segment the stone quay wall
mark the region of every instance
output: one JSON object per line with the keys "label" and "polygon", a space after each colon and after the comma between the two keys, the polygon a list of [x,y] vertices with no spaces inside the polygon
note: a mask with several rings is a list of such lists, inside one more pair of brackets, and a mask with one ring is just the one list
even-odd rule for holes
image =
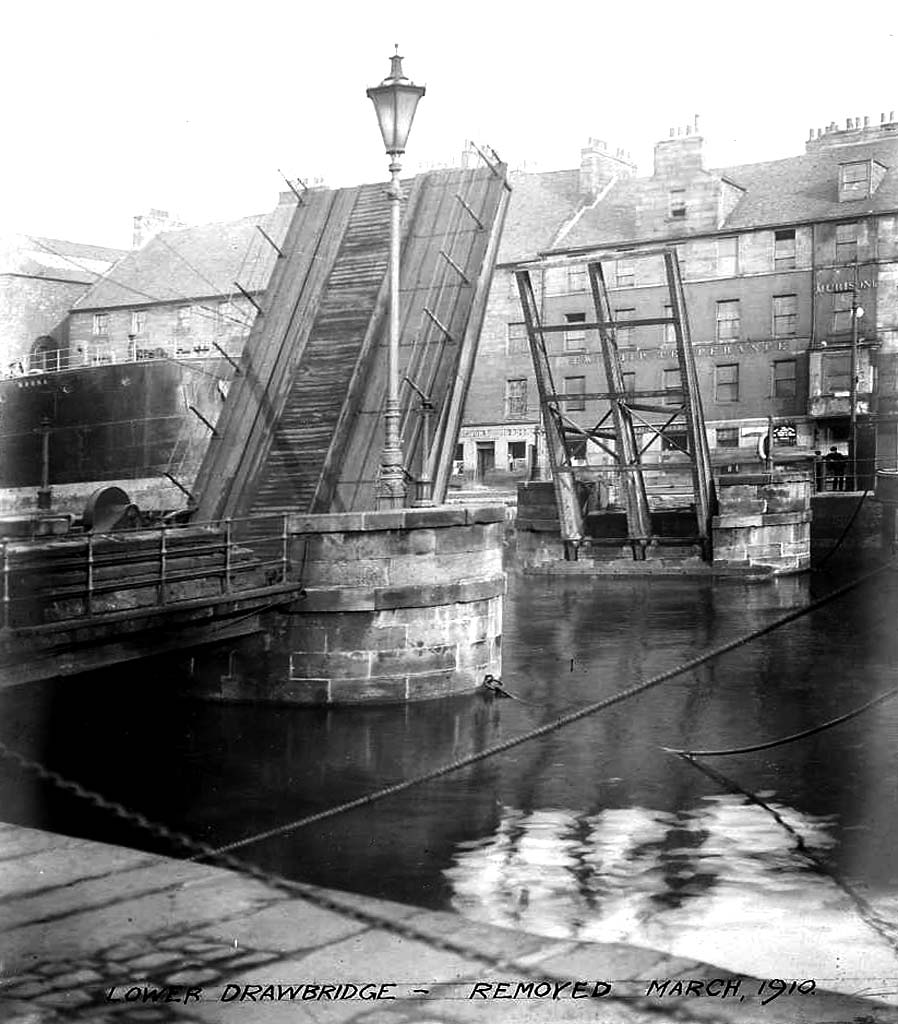
{"label": "stone quay wall", "polygon": [[802,571],[810,568],[811,546],[811,476],[809,472],[775,471],[753,474],[726,475],[718,479],[719,514],[712,519],[714,568],[759,569],[775,574]]}
{"label": "stone quay wall", "polygon": [[309,515],[295,514],[288,523],[291,566],[302,578],[306,596],[294,604],[289,617],[281,616],[269,653],[276,655],[263,682],[223,681],[222,698],[274,700],[315,705],[400,702],[444,696],[475,689],[486,674],[501,675],[502,611],[506,580],[502,565],[505,510],[501,507],[462,508],[440,507],[377,512]]}

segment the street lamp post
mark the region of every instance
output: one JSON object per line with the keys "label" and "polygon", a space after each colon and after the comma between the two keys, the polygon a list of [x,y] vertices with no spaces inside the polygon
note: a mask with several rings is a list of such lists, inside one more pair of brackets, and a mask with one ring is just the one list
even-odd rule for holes
{"label": "street lamp post", "polygon": [[388,385],[384,421],[384,443],[376,490],[376,508],[381,509],[403,508],[408,500],[401,450],[398,371],[399,351],[400,218],[401,187],[399,177],[401,169],[399,158],[404,152],[418,102],[425,92],[425,88],[414,85],[403,73],[397,44],[395,55],[391,57],[391,74],[377,86],[367,89],[367,95],[374,105],[386,152],[391,158],[389,166],[391,177],[388,193],[391,206],[390,283],[390,326],[388,356]]}
{"label": "street lamp post", "polygon": [[850,491],[857,489],[857,415],[858,393],[858,357],[859,321],[864,315],[864,311],[858,302],[858,282],[859,268],[855,260],[852,294],[851,323],[852,328],[850,358],[849,422],[849,459],[846,485]]}

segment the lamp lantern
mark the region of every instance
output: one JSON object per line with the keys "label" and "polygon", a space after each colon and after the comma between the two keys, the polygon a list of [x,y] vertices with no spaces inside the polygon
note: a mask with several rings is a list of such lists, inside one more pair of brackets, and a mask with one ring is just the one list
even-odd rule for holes
{"label": "lamp lantern", "polygon": [[382,81],[380,85],[367,89],[367,96],[373,101],[386,153],[391,156],[396,156],[405,152],[406,144],[419,100],[425,93],[425,87],[415,85],[402,73],[402,59],[396,46],[396,52],[391,58],[391,68],[390,75]]}

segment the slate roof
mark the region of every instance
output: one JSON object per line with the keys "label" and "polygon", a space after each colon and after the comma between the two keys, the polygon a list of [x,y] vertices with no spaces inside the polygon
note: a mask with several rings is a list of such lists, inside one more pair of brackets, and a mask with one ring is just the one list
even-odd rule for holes
{"label": "slate roof", "polygon": [[152,302],[186,300],[233,295],[236,280],[249,292],[264,291],[278,255],[256,228],[260,225],[278,245],[283,241],[295,208],[293,203],[283,203],[268,214],[256,215],[229,222],[220,222],[163,232],[150,239],[141,249],[131,252],[97,282],[75,303],[74,310],[88,310],[131,307]]}
{"label": "slate roof", "polygon": [[90,284],[126,254],[127,250],[123,250],[38,236],[15,234],[0,237],[0,274],[12,274],[42,279]]}
{"label": "slate roof", "polygon": [[512,172],[508,175],[512,190],[497,259],[500,264],[530,257],[551,244],[560,229],[582,205],[579,188],[580,176],[579,169],[545,172]]}
{"label": "slate roof", "polygon": [[[727,180],[746,191],[719,229],[723,231],[840,219],[848,219],[898,210],[898,137],[885,137],[874,141],[828,146],[797,156],[779,160],[709,170],[709,175]],[[641,197],[658,187],[657,178],[631,178],[616,183],[599,203],[586,210],[571,232],[562,239],[558,249],[564,249],[694,234],[707,234],[706,230],[690,231],[688,224],[677,224],[674,232],[669,222],[659,220],[655,231],[649,236],[637,234],[636,212]],[[870,159],[876,159],[888,169],[874,194],[869,199],[838,203],[838,168],[840,163]]]}

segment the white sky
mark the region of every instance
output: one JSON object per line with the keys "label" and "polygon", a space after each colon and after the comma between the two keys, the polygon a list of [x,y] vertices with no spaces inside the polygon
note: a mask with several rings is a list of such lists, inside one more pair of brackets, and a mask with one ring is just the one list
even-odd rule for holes
{"label": "white sky", "polygon": [[810,128],[898,109],[898,3],[878,0],[857,4],[758,0],[698,2],[469,0],[390,2],[148,0],[0,0],[4,40],[0,71],[0,229],[124,247],[130,246],[132,216],[153,207],[171,210],[192,224],[268,211],[284,186],[276,168],[294,177],[320,177],[334,187],[387,178],[386,160],[366,88],[386,77],[394,41],[399,43],[407,76],[426,87],[406,154],[408,170],[455,156],[468,138],[490,145],[512,165],[544,170],[578,166],[580,149],[591,135],[631,151],[643,174],[651,173],[652,144],[699,114],[710,167],[800,154]]}

